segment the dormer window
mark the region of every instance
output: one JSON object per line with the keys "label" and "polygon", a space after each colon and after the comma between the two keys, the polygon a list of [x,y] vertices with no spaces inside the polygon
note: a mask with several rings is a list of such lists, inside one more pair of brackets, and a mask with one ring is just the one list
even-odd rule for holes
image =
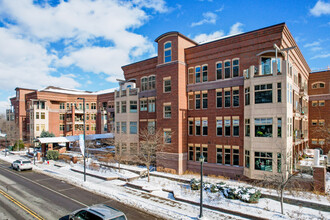
{"label": "dormer window", "polygon": [[171,48],[172,50],[171,42],[166,42],[164,45],[164,61],[165,63],[173,61],[172,60],[172,55]]}

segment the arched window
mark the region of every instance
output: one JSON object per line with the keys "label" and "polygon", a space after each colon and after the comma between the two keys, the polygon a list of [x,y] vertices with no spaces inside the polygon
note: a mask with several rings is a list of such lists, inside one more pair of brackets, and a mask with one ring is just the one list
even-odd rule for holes
{"label": "arched window", "polygon": [[172,48],[170,40],[168,43],[167,41],[164,45],[164,61],[165,63],[173,61],[172,60],[172,54],[171,50]]}
{"label": "arched window", "polygon": [[323,82],[316,82],[312,84],[312,88],[314,89],[321,88],[325,88],[325,83]]}
{"label": "arched window", "polygon": [[148,89],[148,78],[147,77],[143,77],[142,79],[141,77],[141,91],[144,91]]}
{"label": "arched window", "polygon": [[155,89],[155,75],[151,75],[150,77],[149,75],[149,89],[152,90],[150,89]]}

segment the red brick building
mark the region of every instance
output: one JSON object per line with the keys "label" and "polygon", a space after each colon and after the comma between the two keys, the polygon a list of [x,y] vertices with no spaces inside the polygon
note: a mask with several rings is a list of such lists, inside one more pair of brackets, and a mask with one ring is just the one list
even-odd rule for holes
{"label": "red brick building", "polygon": [[326,155],[329,151],[330,145],[330,70],[325,70],[327,71],[314,72],[310,74],[308,87],[309,93],[309,144],[310,148],[321,148]]}

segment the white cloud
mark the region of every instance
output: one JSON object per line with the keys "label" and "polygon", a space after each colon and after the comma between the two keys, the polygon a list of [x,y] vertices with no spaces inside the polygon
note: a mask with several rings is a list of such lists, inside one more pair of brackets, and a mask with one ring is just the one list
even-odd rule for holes
{"label": "white cloud", "polygon": [[0,101],[0,114],[3,113],[7,112],[6,111],[6,109],[9,109],[11,105],[9,101]]}
{"label": "white cloud", "polygon": [[235,24],[231,26],[230,31],[228,35],[234,35],[239,34],[243,32],[242,25],[243,27],[243,24],[239,22],[236,22]]}
{"label": "white cloud", "polygon": [[315,42],[305,44],[304,47],[306,48],[310,47],[319,46],[320,44],[320,42],[318,41],[313,41]]}
{"label": "white cloud", "polygon": [[149,9],[153,9],[157,12],[163,13],[168,11],[169,10],[166,5],[166,2],[163,0],[133,0],[133,3],[140,7],[149,8]]}
{"label": "white cloud", "polygon": [[205,34],[205,33],[195,36],[193,40],[199,43],[200,43],[204,42],[203,43],[214,40],[216,39],[224,36],[224,33],[221,29],[220,31],[216,31],[210,34]]}
{"label": "white cloud", "polygon": [[330,53],[325,54],[317,55],[311,58],[312,59],[325,58],[326,58],[330,57]]}
{"label": "white cloud", "polygon": [[204,20],[203,18],[201,21],[192,23],[191,25],[192,27],[201,25],[209,23],[214,24],[216,23],[217,15],[215,13],[211,12],[205,12],[207,13],[203,13]]}
{"label": "white cloud", "polygon": [[319,16],[324,15],[322,14],[326,15],[330,14],[330,3],[324,2],[320,0],[316,3],[316,4],[311,10],[310,8],[310,13],[313,15],[318,17]]}
{"label": "white cloud", "polygon": [[223,5],[218,9],[214,11],[219,12],[220,12],[224,10],[224,5]]}

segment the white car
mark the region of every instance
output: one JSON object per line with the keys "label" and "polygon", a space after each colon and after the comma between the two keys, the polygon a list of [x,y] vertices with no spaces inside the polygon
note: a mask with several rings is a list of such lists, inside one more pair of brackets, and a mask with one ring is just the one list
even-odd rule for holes
{"label": "white car", "polygon": [[21,160],[17,160],[13,162],[12,162],[11,166],[14,170],[15,169],[19,171],[24,170],[32,170],[32,164],[30,160],[26,160],[20,159]]}
{"label": "white car", "polygon": [[127,219],[124,213],[116,209],[106,205],[102,204],[99,204],[95,205],[80,209],[73,212],[69,215],[69,220],[127,220]]}

